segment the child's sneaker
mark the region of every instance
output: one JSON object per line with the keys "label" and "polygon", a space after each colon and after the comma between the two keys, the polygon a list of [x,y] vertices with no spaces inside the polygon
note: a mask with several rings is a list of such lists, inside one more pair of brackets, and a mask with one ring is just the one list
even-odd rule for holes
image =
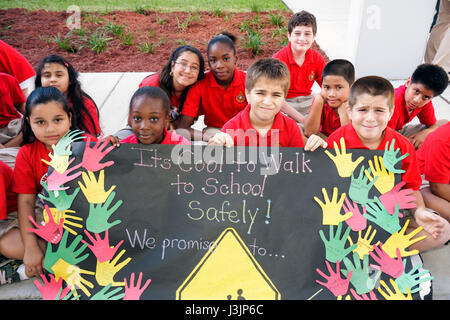
{"label": "child's sneaker", "polygon": [[8,260],[4,260],[0,262],[0,287],[1,285],[10,284],[16,282],[20,282],[21,280],[20,276],[17,272],[17,270],[22,263],[22,261],[9,259]]}

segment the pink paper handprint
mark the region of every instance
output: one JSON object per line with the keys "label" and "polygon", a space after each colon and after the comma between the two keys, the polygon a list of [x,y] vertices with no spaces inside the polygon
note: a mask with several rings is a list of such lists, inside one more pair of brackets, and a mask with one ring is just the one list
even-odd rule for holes
{"label": "pink paper handprint", "polygon": [[151,281],[151,279],[147,279],[147,280],[142,288],[140,288],[143,274],[144,273],[140,272],[136,286],[134,286],[135,273],[133,272],[131,275],[130,281],[130,285],[128,286],[127,280],[128,279],[124,278],[125,286],[125,295],[123,299],[124,300],[139,300],[141,295],[146,289],[149,285]]}
{"label": "pink paper handprint", "polygon": [[353,206],[350,202],[348,197],[345,197],[345,204],[343,204],[343,208],[345,212],[351,212],[353,213],[351,217],[345,220],[345,221],[352,231],[360,231],[365,229],[367,225],[367,220],[363,215],[367,213],[366,212],[366,206],[363,207],[363,214],[360,211],[357,203],[353,201]]}
{"label": "pink paper handprint", "polygon": [[82,160],[82,165],[85,169],[89,171],[94,172],[101,170],[106,167],[113,165],[115,161],[108,161],[104,163],[99,163],[111,150],[115,148],[114,146],[111,146],[105,150],[106,145],[110,142],[110,138],[108,138],[100,145],[103,134],[98,139],[95,145],[91,149],[90,144],[91,140],[89,136],[86,143],[85,149]]}
{"label": "pink paper handprint", "polygon": [[[82,172],[80,171],[69,176],[69,173],[81,167],[81,163],[68,169],[62,173],[60,173],[56,170],[52,170],[54,171],[48,176],[47,181],[47,189],[51,191],[64,190],[68,189],[70,187],[62,187],[64,184],[72,180],[73,180],[82,174]],[[73,158],[69,161],[69,165],[76,159],[74,158]]]}
{"label": "pink paper handprint", "polygon": [[[115,247],[110,247],[109,242],[109,235],[108,228],[105,232],[105,237],[103,240],[98,233],[95,233],[95,240],[87,230],[83,230],[92,243],[93,244],[88,246],[94,254],[99,262],[104,262],[111,259],[115,254],[120,246],[125,240],[121,240]],[[82,240],[83,243],[87,243],[86,241]]]}
{"label": "pink paper handprint", "polygon": [[402,260],[400,250],[398,247],[396,251],[397,253],[397,258],[391,258],[382,248],[382,243],[380,243],[379,246],[375,245],[373,247],[376,254],[373,251],[368,253],[379,265],[370,265],[373,267],[395,278],[399,277],[403,274],[404,270],[404,266]]}
{"label": "pink paper handprint", "polygon": [[55,300],[59,295],[59,299],[63,299],[70,291],[72,289],[68,286],[63,289],[62,290],[63,278],[60,278],[56,281],[53,274],[49,274],[50,280],[51,281],[47,281],[46,277],[42,273],[41,276],[43,283],[42,285],[38,280],[33,281],[39,291],[41,295],[43,300]]}
{"label": "pink paper handprint", "polygon": [[45,205],[45,210],[49,218],[49,222],[45,224],[38,225],[32,216],[28,216],[29,219],[33,224],[36,228],[27,228],[27,231],[33,232],[48,242],[53,244],[57,244],[61,240],[63,232],[63,225],[64,219],[62,218],[60,219],[59,224],[56,224],[52,214],[48,206],[49,205]]}
{"label": "pink paper handprint", "polygon": [[321,282],[316,279],[316,282],[328,288],[336,297],[345,295],[347,293],[351,276],[353,271],[349,271],[347,275],[347,279],[342,279],[340,275],[340,270],[339,261],[336,262],[336,272],[332,269],[328,261],[325,260],[326,265],[329,272],[331,276],[326,276],[321,270],[317,268],[316,270],[321,276],[327,280],[327,282]]}
{"label": "pink paper handprint", "polygon": [[[392,216],[395,212],[395,208],[398,203],[400,209],[405,209],[414,208],[417,206],[415,202],[416,200],[415,196],[412,195],[414,191],[410,188],[401,190],[400,189],[407,183],[403,181],[396,185],[389,191],[379,196],[379,199],[385,208],[387,212]],[[399,218],[403,217],[403,214],[399,212]]]}

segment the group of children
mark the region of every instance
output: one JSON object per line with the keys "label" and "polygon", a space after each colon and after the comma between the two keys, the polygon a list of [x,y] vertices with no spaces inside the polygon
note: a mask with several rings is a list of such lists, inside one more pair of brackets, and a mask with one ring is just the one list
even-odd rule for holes
{"label": "group of children", "polygon": [[[444,91],[450,81],[445,71],[437,65],[421,64],[404,85],[394,90],[392,84],[382,77],[370,76],[355,80],[355,69],[349,61],[341,59],[333,60],[326,64],[321,56],[311,48],[315,39],[317,28],[314,15],[303,10],[290,18],[288,26],[289,44],[270,58],[260,59],[251,65],[246,72],[236,68],[237,54],[234,36],[224,32],[213,37],[207,46],[207,60],[210,71],[204,73],[205,63],[199,51],[191,46],[183,46],[175,50],[161,72],[144,79],[130,101],[127,127],[108,138],[117,148],[123,143],[160,144],[188,144],[200,140],[211,145],[226,146],[265,146],[300,147],[312,152],[318,148],[334,147],[379,150],[384,150],[387,143],[395,144],[402,154],[409,154],[402,162],[402,182],[414,192],[416,208],[411,211],[410,230],[422,226],[427,239],[412,245],[422,251],[445,244],[450,238],[450,124],[445,120],[436,120],[431,99]],[[28,215],[39,221],[42,212],[37,195],[42,191],[54,145],[70,130],[82,129],[88,137],[102,139],[98,111],[94,101],[82,90],[75,71],[71,64],[62,57],[52,55],[43,59],[36,70],[35,89],[25,101],[17,81],[11,76],[0,72],[0,83],[6,83],[13,89],[9,90],[9,100],[1,98],[0,126],[6,127],[14,120],[20,124],[20,130],[9,139],[20,147],[14,164],[9,166],[0,161],[0,219],[4,219],[0,226],[0,254],[9,258],[23,260],[27,277],[41,273],[45,251],[43,244],[34,233],[26,231],[32,226]],[[200,133],[191,127],[200,115],[204,115],[205,129]],[[310,94],[315,81],[322,87],[317,97]],[[407,125],[416,115],[422,124],[414,126]],[[10,147],[9,141],[2,141],[5,147]],[[7,85],[0,84],[1,91]],[[426,187],[421,181],[429,181]]]}

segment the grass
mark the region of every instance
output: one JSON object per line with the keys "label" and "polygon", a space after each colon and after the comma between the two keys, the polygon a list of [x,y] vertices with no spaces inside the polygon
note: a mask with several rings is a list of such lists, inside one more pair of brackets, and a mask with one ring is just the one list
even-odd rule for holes
{"label": "grass", "polygon": [[[248,11],[264,11],[281,10],[287,11],[286,6],[279,0],[223,0],[219,1],[213,0],[121,0],[111,0],[107,1],[101,0],[80,0],[75,2],[83,12],[90,11],[104,11],[109,12],[115,10],[135,11],[137,9],[144,14],[145,10],[172,11],[182,11],[186,12],[205,11],[212,11],[216,10],[233,12]],[[2,0],[0,3],[0,9],[15,8],[24,8],[30,11],[42,9],[52,11],[66,11],[68,7],[74,4],[74,0],[62,0],[58,1],[50,0]]]}

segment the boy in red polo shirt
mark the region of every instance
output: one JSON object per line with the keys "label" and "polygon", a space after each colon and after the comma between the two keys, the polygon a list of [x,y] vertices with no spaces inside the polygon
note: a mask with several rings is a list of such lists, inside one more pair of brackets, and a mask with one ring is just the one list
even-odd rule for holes
{"label": "boy in red polo shirt", "polygon": [[298,122],[302,124],[310,108],[314,97],[310,92],[315,80],[321,87],[322,83],[322,72],[325,65],[324,59],[318,52],[311,48],[316,37],[317,27],[315,16],[307,11],[301,11],[293,15],[288,22],[288,34],[289,44],[284,48],[273,55],[273,57],[282,61],[286,64],[290,72],[290,86],[286,98],[287,105],[283,106],[283,111]]}
{"label": "boy in red polo shirt", "polygon": [[326,140],[330,134],[340,127],[349,123],[347,112],[348,100],[350,93],[350,88],[354,81],[355,75],[354,67],[352,63],[343,59],[337,59],[329,62],[325,67],[322,74],[322,86],[321,93],[315,97],[304,126],[305,134],[308,137],[313,134],[317,134]]}
{"label": "boy in red polo shirt", "polygon": [[25,98],[17,80],[17,79],[10,75],[5,73],[0,73],[0,148],[5,147],[18,147],[21,141],[17,137],[21,128],[21,119],[24,112]]}
{"label": "boy in red polo shirt", "polygon": [[[290,83],[289,71],[284,63],[274,58],[266,58],[253,63],[249,68],[247,72],[245,94],[249,103],[243,110],[230,120],[223,126],[222,131],[209,140],[209,144],[229,147],[234,146],[269,146],[292,147],[305,147],[304,139],[300,130],[296,122],[280,112],[282,106]],[[313,143],[314,137],[309,143],[314,149],[318,147]]]}
{"label": "boy in red polo shirt", "polygon": [[421,191],[426,206],[438,212],[441,216],[450,221],[450,123],[443,125],[428,135],[421,147],[417,151],[417,157],[420,171],[424,176],[425,185],[422,186]]}
{"label": "boy in red polo shirt", "polygon": [[402,160],[401,167],[404,171],[400,178],[406,183],[404,188],[411,188],[416,199],[416,208],[411,210],[412,216],[408,228],[408,233],[420,226],[424,227],[416,236],[426,235],[426,238],[409,246],[410,250],[415,249],[423,251],[442,245],[450,239],[450,225],[448,221],[425,209],[425,205],[420,191],[421,179],[417,163],[415,149],[406,138],[387,126],[393,112],[394,104],[394,89],[389,81],[383,78],[375,76],[369,76],[358,79],[351,88],[348,113],[351,123],[340,128],[330,135],[327,141],[329,147],[333,147],[335,143],[340,146],[340,139],[344,138],[346,149],[359,149],[384,150],[387,142],[392,143],[395,138],[395,148],[400,148],[401,154],[410,154]]}
{"label": "boy in red polo shirt", "polygon": [[[423,64],[418,66],[406,83],[395,90],[395,107],[393,115],[388,124],[389,127],[398,131],[409,139],[416,149],[422,144],[428,134],[447,122],[447,120],[436,120],[433,104],[431,100],[442,93],[448,85],[449,79],[444,69],[438,65],[428,64]],[[406,125],[417,116],[420,123],[419,125]]]}

